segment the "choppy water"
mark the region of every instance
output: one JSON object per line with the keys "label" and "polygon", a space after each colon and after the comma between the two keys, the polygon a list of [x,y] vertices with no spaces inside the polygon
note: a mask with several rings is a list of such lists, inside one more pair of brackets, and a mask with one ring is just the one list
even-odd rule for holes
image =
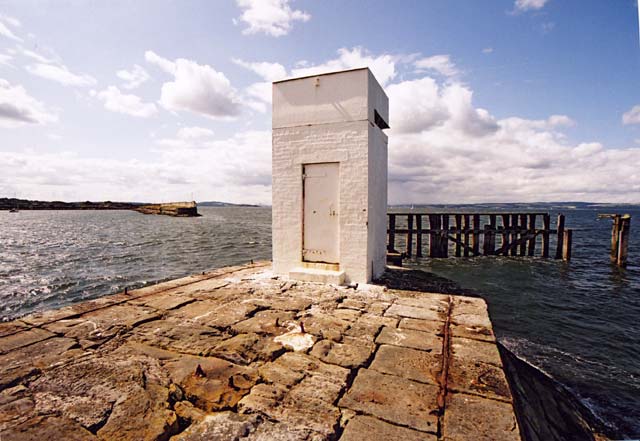
{"label": "choppy water", "polygon": [[[567,386],[605,422],[625,437],[640,439],[640,207],[560,208],[567,216],[567,226],[574,229],[574,258],[570,263],[527,258],[423,259],[412,263],[482,293],[488,301],[492,320],[499,339],[510,349]],[[162,216],[147,216],[127,211],[25,211],[15,214],[0,212],[0,319],[7,320],[38,310],[49,309],[119,291],[125,288],[178,277],[217,267],[271,258],[270,208],[214,208],[202,207],[200,218],[174,218]],[[629,268],[623,270],[610,266],[609,259],[611,221],[596,219],[597,212],[621,212],[633,214]],[[555,213],[560,207],[525,207]]]}

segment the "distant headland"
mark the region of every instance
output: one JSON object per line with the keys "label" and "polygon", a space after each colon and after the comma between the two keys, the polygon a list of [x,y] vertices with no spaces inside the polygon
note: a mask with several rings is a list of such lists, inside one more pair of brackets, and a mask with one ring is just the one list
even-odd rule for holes
{"label": "distant headland", "polygon": [[197,210],[197,206],[218,207],[257,207],[257,205],[236,204],[214,201],[207,201],[199,203],[194,202],[175,202],[156,204],[141,202],[117,202],[109,201],[93,202],[89,201],[77,202],[49,201],[45,201],[10,198],[0,198],[0,210],[8,210],[12,211],[27,210],[130,210],[137,211],[144,214],[158,214],[182,217],[190,217],[199,216]]}

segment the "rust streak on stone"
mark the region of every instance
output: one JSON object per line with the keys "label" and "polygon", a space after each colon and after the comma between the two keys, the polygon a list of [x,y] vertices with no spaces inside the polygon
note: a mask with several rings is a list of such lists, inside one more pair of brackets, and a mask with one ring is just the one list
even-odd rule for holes
{"label": "rust streak on stone", "polygon": [[437,403],[439,408],[438,427],[438,436],[442,436],[443,426],[442,428],[444,414],[446,410],[446,403],[448,375],[451,353],[451,331],[450,327],[451,323],[451,317],[453,310],[453,299],[449,296],[445,323],[443,329],[442,367],[439,379],[440,390],[437,399]]}

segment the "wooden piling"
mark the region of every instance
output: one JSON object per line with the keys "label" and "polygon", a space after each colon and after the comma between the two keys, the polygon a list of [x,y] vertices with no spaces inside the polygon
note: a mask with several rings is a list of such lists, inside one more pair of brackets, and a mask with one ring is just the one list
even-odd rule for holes
{"label": "wooden piling", "polygon": [[480,233],[479,234],[480,226],[480,214],[473,214],[473,226],[472,245],[473,255],[479,255]]}
{"label": "wooden piling", "polygon": [[562,233],[563,238],[562,242],[563,246],[562,251],[562,258],[564,261],[568,261],[571,259],[572,247],[572,229],[567,229],[563,231],[563,235]]}
{"label": "wooden piling", "polygon": [[470,253],[469,254],[470,242],[470,215],[466,214],[464,216],[464,257],[469,257]]}
{"label": "wooden piling", "polygon": [[445,213],[442,217],[442,221],[441,226],[442,229],[440,245],[440,253],[439,257],[447,258],[448,256],[449,243],[448,241],[449,219],[449,215]]}
{"label": "wooden piling", "polygon": [[416,257],[423,257],[422,248],[423,250],[422,235],[422,215],[416,215],[416,231],[417,229],[416,236]]}
{"label": "wooden piling", "polygon": [[543,236],[542,245],[542,258],[549,258],[549,240],[550,234],[549,236],[550,224],[550,214],[543,214],[543,227],[542,238]]}
{"label": "wooden piling", "polygon": [[611,238],[611,249],[610,260],[615,263],[619,262],[618,261],[618,255],[620,231],[620,223],[621,215],[612,215],[613,219],[612,233]]}
{"label": "wooden piling", "polygon": [[388,242],[387,251],[390,252],[394,252],[395,250],[395,239],[396,219],[396,215],[394,214],[390,214],[389,217],[389,223]]}
{"label": "wooden piling", "polygon": [[528,230],[531,237],[528,244],[528,256],[532,257],[535,255],[536,239],[536,214],[529,214],[529,219]]}
{"label": "wooden piling", "polygon": [[413,241],[413,219],[414,215],[408,213],[407,218],[407,225],[408,227],[406,237],[406,253],[408,257],[412,257]]}
{"label": "wooden piling", "polygon": [[457,257],[461,257],[461,252],[462,246],[461,248],[462,236],[461,232],[462,228],[462,217],[460,214],[456,214],[455,217],[455,227],[457,231],[455,238],[456,238],[455,252],[455,256]]}
{"label": "wooden piling", "polygon": [[510,221],[510,215],[506,214],[501,215],[503,226],[502,238],[501,253],[498,254],[508,255],[509,235],[507,231],[509,229]]}
{"label": "wooden piling", "polygon": [[483,250],[485,255],[493,255],[495,252],[495,247],[496,225],[496,215],[492,213],[489,217],[489,225],[485,227],[484,245]]}
{"label": "wooden piling", "polygon": [[[517,232],[518,226],[518,215],[512,213],[511,218],[511,224],[512,232],[510,236],[510,243],[516,242],[519,238],[519,236]],[[517,244],[516,246],[510,247],[510,253],[508,253],[512,256],[516,256],[517,254]]]}
{"label": "wooden piling", "polygon": [[618,252],[617,259],[617,265],[621,267],[626,267],[627,263],[628,253],[628,246],[630,231],[630,224],[631,216],[625,215],[620,217],[619,228]]}
{"label": "wooden piling", "polygon": [[526,214],[520,214],[520,227],[522,231],[521,238],[522,239],[523,239],[522,243],[520,244],[519,253],[520,256],[525,256],[526,254],[527,243],[524,239],[528,233],[527,228],[527,218]]}
{"label": "wooden piling", "polygon": [[555,257],[555,259],[559,259],[563,258],[564,252],[564,246],[565,216],[559,213],[557,223],[557,247]]}

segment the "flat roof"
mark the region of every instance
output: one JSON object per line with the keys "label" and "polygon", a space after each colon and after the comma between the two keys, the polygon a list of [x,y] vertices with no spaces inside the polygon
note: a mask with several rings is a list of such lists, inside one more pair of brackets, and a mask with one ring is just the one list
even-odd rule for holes
{"label": "flat roof", "polygon": [[360,68],[355,68],[337,71],[328,72],[308,75],[303,76],[299,77],[283,79],[284,80],[273,81],[272,84],[282,83],[285,82],[315,77],[322,76],[332,75],[340,73],[356,71],[363,70],[371,70],[367,67],[362,67]]}

